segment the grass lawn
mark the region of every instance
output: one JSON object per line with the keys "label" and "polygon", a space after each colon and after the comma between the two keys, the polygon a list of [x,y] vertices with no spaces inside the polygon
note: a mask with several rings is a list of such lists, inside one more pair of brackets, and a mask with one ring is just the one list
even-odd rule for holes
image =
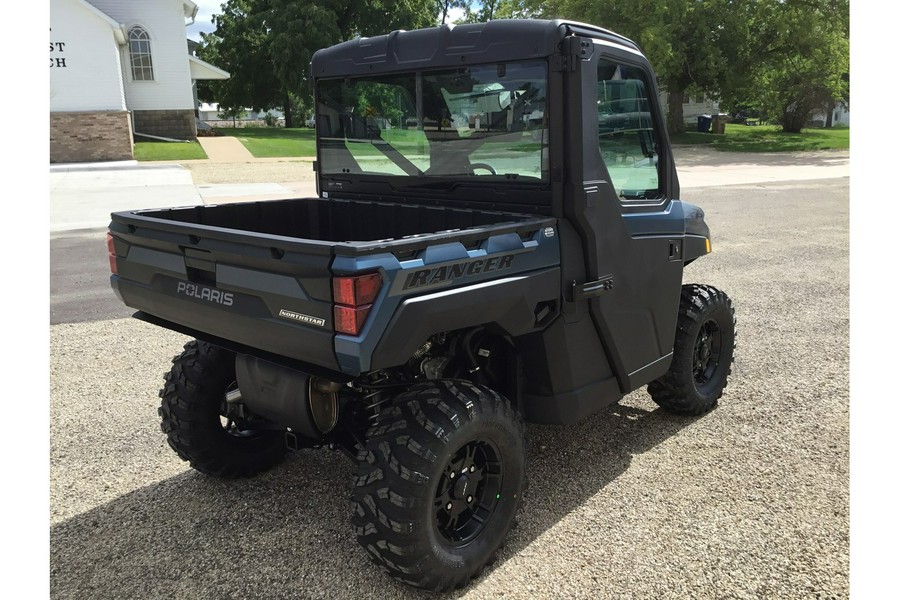
{"label": "grass lawn", "polygon": [[308,157],[316,155],[315,140],[315,130],[311,128],[286,128],[264,127],[238,128],[234,129],[222,127],[216,130],[221,134],[236,137],[254,157]]}
{"label": "grass lawn", "polygon": [[[848,149],[850,141],[849,129],[805,129],[799,134],[782,133],[778,126],[748,126],[740,124],[726,124],[725,135],[715,135],[706,133],[688,132],[672,136],[672,143],[686,145],[706,145],[717,150],[739,152],[777,152],[840,149]],[[315,130],[311,128],[284,128],[260,127],[231,129],[223,127],[217,130],[222,134],[235,137],[256,157],[307,157],[315,155]],[[414,135],[422,133],[399,130],[386,130],[382,133],[386,139],[402,146],[419,141]],[[138,146],[171,146],[176,144],[142,143],[136,145],[134,154],[138,155]],[[141,158],[137,160],[164,160],[170,157]],[[195,156],[179,156],[171,159],[195,158]],[[202,154],[196,158],[203,158],[201,148],[195,150]],[[515,150],[525,150],[516,146]]]}
{"label": "grass lawn", "polygon": [[703,144],[722,151],[745,152],[776,152],[839,149],[848,149],[850,144],[850,128],[838,129],[820,129],[816,128],[804,129],[799,134],[783,133],[778,126],[748,126],[740,124],[726,124],[725,135],[715,135],[707,133],[687,132],[671,136],[672,144],[695,145]]}
{"label": "grass lawn", "polygon": [[134,158],[139,161],[185,160],[190,159],[205,159],[207,156],[203,149],[197,141],[180,143],[176,142],[136,142],[134,145]]}

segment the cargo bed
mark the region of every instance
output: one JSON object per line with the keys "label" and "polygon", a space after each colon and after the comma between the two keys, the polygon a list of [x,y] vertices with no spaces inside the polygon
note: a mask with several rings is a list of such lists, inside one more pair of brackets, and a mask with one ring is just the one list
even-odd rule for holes
{"label": "cargo bed", "polygon": [[[556,221],[543,217],[493,211],[357,200],[311,198],[119,212],[113,214],[110,226],[116,268],[111,284],[125,304],[141,311],[140,318],[241,351],[270,354],[335,371],[341,370],[335,353],[332,276],[379,268],[385,275],[385,294],[392,278],[402,271],[441,261],[475,258],[513,249],[524,249],[526,242]],[[380,307],[391,314],[400,298],[390,298]]]}
{"label": "cargo bed", "polygon": [[453,208],[406,203],[357,200],[308,198],[121,212],[113,214],[113,222],[132,227],[143,227],[218,239],[229,239],[272,246],[276,242],[296,248],[299,244],[308,251],[318,254],[340,250],[340,254],[356,254],[377,251],[412,251],[442,240],[458,240],[467,243],[482,237],[486,231],[526,231],[553,220],[538,216],[473,208]]}

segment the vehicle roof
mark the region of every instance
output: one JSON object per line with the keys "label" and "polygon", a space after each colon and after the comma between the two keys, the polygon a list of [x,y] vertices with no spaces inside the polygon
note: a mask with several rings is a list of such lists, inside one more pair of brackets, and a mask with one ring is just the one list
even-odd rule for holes
{"label": "vehicle roof", "polygon": [[352,40],[315,52],[311,61],[311,75],[316,78],[323,78],[427,68],[455,67],[474,63],[516,61],[543,58],[558,52],[560,40],[575,34],[599,39],[640,52],[633,41],[603,28],[567,20],[543,20],[509,19],[470,24],[448,25],[409,31],[394,31],[386,35]]}

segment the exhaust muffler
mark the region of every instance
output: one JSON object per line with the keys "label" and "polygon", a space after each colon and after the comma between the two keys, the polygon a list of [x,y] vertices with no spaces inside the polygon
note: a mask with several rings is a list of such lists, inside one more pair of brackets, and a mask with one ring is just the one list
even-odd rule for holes
{"label": "exhaust muffler", "polygon": [[[293,430],[312,440],[319,440],[336,426],[338,418],[338,392],[343,385],[249,355],[237,354],[236,359],[236,377],[242,403],[254,413]],[[229,402],[236,400],[232,397]]]}

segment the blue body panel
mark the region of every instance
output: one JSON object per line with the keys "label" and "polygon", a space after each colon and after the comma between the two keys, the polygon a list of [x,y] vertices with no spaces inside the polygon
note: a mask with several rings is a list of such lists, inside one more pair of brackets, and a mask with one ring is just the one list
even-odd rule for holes
{"label": "blue body panel", "polygon": [[[354,257],[337,256],[333,261],[332,270],[335,275],[349,275],[378,271],[383,279],[383,285],[372,307],[364,327],[358,336],[335,334],[335,352],[342,371],[346,373],[359,374],[370,370],[373,355],[392,318],[404,301],[421,295],[444,290],[461,290],[487,281],[544,270],[560,264],[559,240],[555,227],[546,227],[536,231],[529,239],[521,239],[518,234],[512,233],[490,236],[475,248],[468,249],[459,241],[427,247],[418,257],[400,261],[391,253]],[[471,325],[480,325],[479,315],[473,313]],[[440,322],[440,314],[435,314],[435,319]],[[553,289],[553,293],[556,297],[560,291]]]}
{"label": "blue body panel", "polygon": [[685,232],[684,205],[681,201],[675,200],[667,203],[663,210],[651,212],[623,212],[624,221],[627,229],[632,237],[653,235],[676,236],[682,236]]}

